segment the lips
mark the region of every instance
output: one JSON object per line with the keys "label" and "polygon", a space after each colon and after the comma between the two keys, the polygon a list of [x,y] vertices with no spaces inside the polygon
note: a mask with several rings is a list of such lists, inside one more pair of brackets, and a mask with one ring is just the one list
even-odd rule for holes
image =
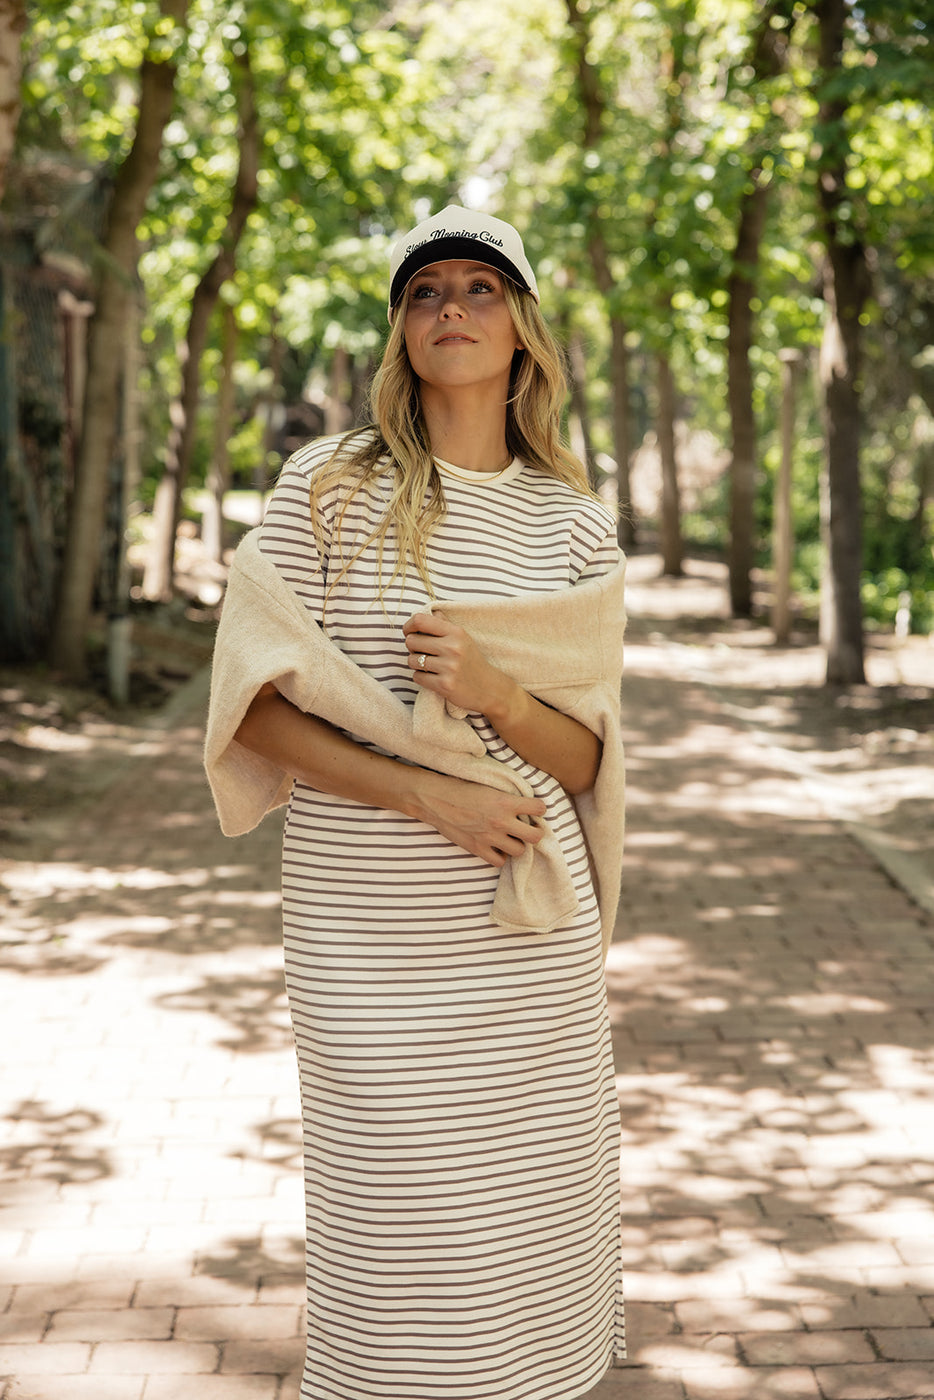
{"label": "lips", "polygon": [[476,343],[474,339],[462,333],[447,333],[437,339],[434,343],[438,345],[449,343]]}

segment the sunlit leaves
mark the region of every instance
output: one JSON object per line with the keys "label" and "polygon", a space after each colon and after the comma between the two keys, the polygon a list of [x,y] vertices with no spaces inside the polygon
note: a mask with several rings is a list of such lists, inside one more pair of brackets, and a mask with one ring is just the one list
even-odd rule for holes
{"label": "sunlit leaves", "polygon": [[56,141],[64,151],[95,164],[118,160],[133,130],[140,61],[177,62],[183,58],[187,41],[185,32],[160,12],[158,0],[87,0],[83,3],[52,2],[31,16],[24,42],[23,105],[21,141],[47,147]]}
{"label": "sunlit leaves", "polygon": [[[784,61],[767,74],[751,60],[751,40],[763,7],[755,0],[594,0],[587,5],[588,53],[608,102],[598,141],[586,142],[566,0],[396,0],[390,5],[363,0],[193,0],[187,42],[178,51],[177,105],[166,136],[161,179],[141,229],[154,395],[173,386],[190,295],[224,225],[238,156],[234,58],[249,46],[263,143],[259,201],[239,248],[237,275],[224,292],[238,310],[245,396],[258,385],[273,328],[307,364],[324,363],[337,342],[357,356],[372,354],[385,331],[385,269],[389,245],[399,228],[451,200],[490,207],[524,228],[548,316],[585,339],[597,418],[605,411],[606,308],[625,316],[634,358],[664,338],[695,421],[714,422],[723,411],[727,291],[738,208],[753,179],[770,186],[770,205],[758,273],[757,394],[766,430],[774,419],[779,349],[816,345],[825,310],[819,291],[813,168],[820,83],[815,78],[814,0],[787,0],[772,17]],[[900,335],[907,360],[922,348],[931,289],[910,300],[904,287],[934,276],[930,189],[934,188],[934,137],[929,106],[934,0],[865,0],[854,10],[844,65],[828,89],[843,103],[851,150],[839,214],[878,254],[877,289],[885,313],[866,329],[870,352],[907,380],[920,371],[898,365]],[[120,159],[132,131],[139,61],[156,28],[157,0],[45,0],[31,7],[21,139],[91,170]],[[596,219],[604,227],[615,285],[605,297],[597,295],[587,243]],[[872,392],[894,394],[882,372],[873,375]]]}

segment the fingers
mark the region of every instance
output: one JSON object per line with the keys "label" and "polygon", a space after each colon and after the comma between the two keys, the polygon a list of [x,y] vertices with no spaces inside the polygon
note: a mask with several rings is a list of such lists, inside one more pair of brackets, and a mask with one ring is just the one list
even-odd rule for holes
{"label": "fingers", "polygon": [[[543,838],[544,832],[541,828],[520,820],[518,827],[512,833],[504,833],[491,838],[488,851],[483,853],[483,857],[489,863],[500,867],[504,865],[508,859],[522,855],[527,846],[536,846]],[[544,803],[541,804],[543,810],[540,816],[544,814]]]}
{"label": "fingers", "polygon": [[444,620],[429,614],[416,614],[403,624],[403,633],[408,653],[407,664],[415,673],[433,673],[438,659],[438,642],[450,629],[450,625]]}
{"label": "fingers", "polygon": [[428,636],[442,636],[451,629],[451,624],[440,614],[419,613],[412,616],[403,624],[403,633],[407,639],[413,634],[418,634]]}
{"label": "fingers", "polygon": [[422,769],[419,789],[421,801],[420,816],[452,841],[493,866],[501,867],[511,858],[521,855],[543,839],[546,829],[537,820],[546,816],[547,806],[541,798],[531,796],[525,797],[496,790],[485,785],[449,777]]}
{"label": "fingers", "polygon": [[432,653],[410,651],[406,661],[410,669],[418,673],[425,674],[431,672],[431,663],[435,658]]}
{"label": "fingers", "polygon": [[508,855],[521,854],[526,845],[536,845],[543,839],[544,831],[540,825],[535,825],[531,818],[543,818],[546,811],[545,803],[536,799],[530,799],[518,808],[514,817],[502,823],[503,833],[492,838],[491,843]]}

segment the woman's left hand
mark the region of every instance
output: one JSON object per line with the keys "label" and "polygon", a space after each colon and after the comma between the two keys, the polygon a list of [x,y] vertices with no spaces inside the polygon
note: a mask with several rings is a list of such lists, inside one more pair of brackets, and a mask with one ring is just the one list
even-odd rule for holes
{"label": "woman's left hand", "polygon": [[514,684],[507,675],[489,662],[467,631],[451,622],[441,613],[413,615],[403,626],[409,666],[418,685],[435,692],[447,701],[466,710],[490,715],[500,713],[507,701],[508,691]]}
{"label": "woman's left hand", "polygon": [[455,706],[484,715],[506,744],[525,761],[553,776],[570,793],[575,795],[589,790],[595,782],[602,750],[601,740],[581,722],[539,701],[502,670],[490,663],[467,631],[449,621],[443,613],[417,614],[402,626],[414,681],[423,689],[432,690]]}

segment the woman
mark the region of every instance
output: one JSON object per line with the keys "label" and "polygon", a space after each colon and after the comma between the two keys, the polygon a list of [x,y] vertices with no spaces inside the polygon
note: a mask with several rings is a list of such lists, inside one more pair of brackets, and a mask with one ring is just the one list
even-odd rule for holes
{"label": "woman", "polygon": [[452,206],[415,228],[392,253],[389,340],[373,389],[374,427],[303,448],[285,466],[263,523],[238,549],[218,638],[205,759],[225,831],[248,830],[270,806],[289,800],[282,859],[286,976],[302,1085],[307,1220],[308,1341],[302,1400],[554,1400],[583,1395],[623,1352],[618,1220],[618,1117],[602,964],[617,902],[622,835],[622,779],[618,732],[622,572],[612,520],[558,434],[564,386],[559,356],[538,309],[538,290],[518,233],[502,221]]}

